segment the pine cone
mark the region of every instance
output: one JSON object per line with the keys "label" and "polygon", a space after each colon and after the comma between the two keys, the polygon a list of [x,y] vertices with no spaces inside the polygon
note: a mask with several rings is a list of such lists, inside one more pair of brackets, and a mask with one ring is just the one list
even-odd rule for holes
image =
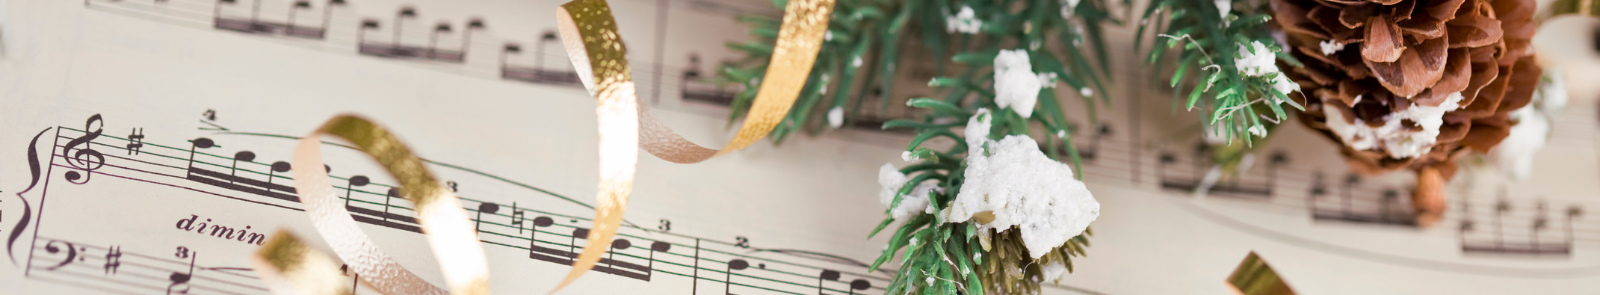
{"label": "pine cone", "polygon": [[[1531,38],[1537,27],[1532,20],[1536,3],[1532,0],[1272,0],[1275,24],[1285,33],[1290,53],[1305,64],[1285,73],[1302,88],[1305,97],[1297,97],[1307,109],[1299,114],[1304,124],[1343,144],[1343,152],[1355,171],[1373,174],[1407,168],[1415,170],[1434,169],[1428,173],[1447,180],[1457,171],[1453,160],[1467,151],[1487,152],[1509,134],[1509,113],[1528,104],[1541,74],[1531,55]],[[1443,202],[1417,202],[1419,219],[1443,212]],[[1442,199],[1442,190],[1417,191],[1421,197]]]}

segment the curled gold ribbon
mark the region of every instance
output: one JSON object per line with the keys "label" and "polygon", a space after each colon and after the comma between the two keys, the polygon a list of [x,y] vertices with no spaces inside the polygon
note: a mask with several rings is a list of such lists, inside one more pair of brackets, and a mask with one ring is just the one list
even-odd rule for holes
{"label": "curled gold ribbon", "polygon": [[[832,10],[833,0],[789,0],[772,61],[751,111],[735,137],[720,150],[709,149],[686,140],[649,114],[648,109],[638,104],[626,57],[626,51],[609,7],[605,0],[578,0],[562,5],[557,14],[562,39],[585,87],[596,97],[600,136],[600,180],[593,228],[570,273],[551,293],[568,286],[597,263],[619,228],[632,184],[640,147],[657,157],[675,163],[696,163],[747,147],[764,137],[786,116],[806,80],[820,48]],[[324,134],[342,137],[379,162],[401,185],[401,192],[416,205],[420,225],[434,251],[453,294],[487,294],[487,268],[480,245],[455,195],[443,189],[415,155],[387,131],[360,117],[340,115],[297,144],[293,165],[297,167],[322,167],[319,138]],[[426,282],[388,257],[361,230],[335,194],[325,171],[318,169],[296,169],[296,189],[320,233],[342,260],[371,286],[384,294],[445,294],[444,290]],[[288,282],[274,285],[274,291],[282,291],[285,285],[316,294],[340,294],[344,289],[329,286],[306,270],[323,268],[332,262],[315,259],[320,255],[290,235],[280,234],[275,243],[259,252],[257,258],[267,280]]]}
{"label": "curled gold ribbon", "polygon": [[[321,167],[320,138],[325,134],[345,139],[378,162],[400,183],[400,193],[415,204],[417,220],[441,267],[451,294],[469,295],[488,294],[486,260],[473,228],[456,197],[439,183],[408,148],[388,131],[365,119],[349,115],[340,115],[331,119],[315,132],[299,140],[294,154],[293,167]],[[337,196],[325,170],[312,168],[294,169],[296,190],[317,230],[333,249],[336,255],[368,284],[382,293],[393,295],[416,294],[447,294],[444,290],[425,281],[390,258],[362,231]],[[296,255],[272,255],[264,250],[257,256],[271,265],[296,265],[276,269],[315,268],[313,259],[290,260]],[[294,277],[280,277],[304,290],[329,291],[313,287],[319,285],[314,281],[292,281]],[[269,271],[262,274],[269,277],[276,274]]]}
{"label": "curled gold ribbon", "polygon": [[310,247],[286,230],[280,229],[259,249],[251,261],[256,272],[267,274],[260,277],[267,282],[270,290],[279,295],[300,294],[319,294],[340,295],[353,294],[352,286],[346,283],[340,278],[342,274],[335,270],[342,266],[339,262]]}
{"label": "curled gold ribbon", "polygon": [[773,56],[750,113],[734,138],[720,150],[713,150],[688,141],[649,114],[648,109],[639,104],[626,58],[626,50],[608,4],[603,0],[577,0],[561,5],[557,14],[559,29],[563,43],[582,83],[597,100],[600,131],[600,162],[601,182],[597,199],[595,225],[585,240],[589,241],[568,275],[551,293],[560,290],[580,277],[598,262],[619,227],[630,193],[639,147],[657,157],[670,162],[687,164],[700,162],[747,147],[765,136],[784,119],[804,85],[821,47],[833,6],[834,0],[792,0],[788,3]]}

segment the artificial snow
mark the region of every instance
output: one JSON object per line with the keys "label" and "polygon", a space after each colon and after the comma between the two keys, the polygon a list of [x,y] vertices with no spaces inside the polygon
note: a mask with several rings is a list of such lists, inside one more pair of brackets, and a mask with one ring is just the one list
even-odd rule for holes
{"label": "artificial snow", "polygon": [[901,156],[902,160],[903,160],[907,162],[912,162],[920,159],[920,157],[909,151],[904,151]]}
{"label": "artificial snow", "polygon": [[997,105],[1002,108],[1009,107],[1015,112],[1024,118],[1030,118],[1037,101],[1038,93],[1042,87],[1041,82],[1038,75],[1032,72],[1028,54],[1024,49],[1001,50],[994,60],[996,101]]}
{"label": "artificial snow", "polygon": [[1331,40],[1325,40],[1320,42],[1321,51],[1325,56],[1334,54],[1344,49],[1347,44]]}
{"label": "artificial snow", "polygon": [[1081,0],[1061,0],[1059,3],[1061,4],[1061,8],[1060,13],[1063,19],[1070,19],[1073,15],[1075,8]]}
{"label": "artificial snow", "polygon": [[977,34],[982,26],[982,21],[976,18],[974,10],[968,6],[963,6],[956,15],[947,17],[947,32],[952,33],[958,33]]}
{"label": "artificial snow", "polygon": [[1231,0],[1214,0],[1213,3],[1219,11],[1220,17],[1225,19],[1231,11],[1232,7]]}
{"label": "artificial snow", "polygon": [[[1461,93],[1451,93],[1441,105],[1435,107],[1413,104],[1403,111],[1392,113],[1385,117],[1383,126],[1371,127],[1358,119],[1355,123],[1347,122],[1341,112],[1336,107],[1323,107],[1324,115],[1328,118],[1327,123],[1328,128],[1341,138],[1344,144],[1356,150],[1371,150],[1382,146],[1390,157],[1402,159],[1421,156],[1427,153],[1437,140],[1439,128],[1443,123],[1442,117],[1446,113],[1460,108],[1459,103],[1463,98]],[[1421,130],[1412,131],[1403,121],[1414,122]],[[1336,98],[1323,98],[1325,104],[1338,103]]]}
{"label": "artificial snow", "polygon": [[1509,135],[1497,146],[1490,151],[1490,159],[1507,174],[1518,180],[1526,179],[1531,175],[1533,166],[1533,158],[1546,142],[1546,138],[1550,131],[1550,124],[1547,117],[1537,111],[1533,103],[1510,113],[1511,119],[1517,123],[1510,128]]}
{"label": "artificial snow", "polygon": [[1042,276],[1044,280],[1054,281],[1059,279],[1067,273],[1067,269],[1064,263],[1056,261],[1045,265],[1041,268],[1042,272]]}
{"label": "artificial snow", "polygon": [[1278,73],[1279,71],[1275,64],[1275,54],[1265,45],[1258,41],[1254,41],[1248,46],[1241,46],[1239,52],[1240,58],[1235,59],[1235,65],[1238,71],[1248,76],[1262,76],[1271,73]]}
{"label": "artificial snow", "polygon": [[[913,188],[910,194],[902,196],[900,204],[890,209],[890,216],[896,219],[902,219],[929,210],[929,200],[928,194],[934,192],[942,192],[943,190],[933,183],[926,181]],[[899,191],[909,180],[907,176],[901,173],[891,164],[886,164],[880,167],[879,182],[881,186],[880,195],[880,202],[885,206],[892,205],[895,197]]]}
{"label": "artificial snow", "polygon": [[1038,78],[1043,88],[1056,88],[1057,74],[1053,72],[1045,72],[1043,73],[1038,73]]}
{"label": "artificial snow", "polygon": [[1086,98],[1088,97],[1092,97],[1094,93],[1094,92],[1091,88],[1085,87],[1078,90],[1081,96]]}
{"label": "artificial snow", "polygon": [[1490,160],[1506,174],[1517,180],[1524,180],[1531,176],[1534,157],[1547,141],[1551,130],[1551,117],[1563,108],[1568,100],[1562,68],[1553,67],[1546,70],[1545,75],[1533,95],[1531,103],[1510,113],[1510,119],[1517,123],[1511,127],[1508,136],[1489,153]]}
{"label": "artificial snow", "polygon": [[834,107],[829,110],[827,114],[828,125],[834,128],[838,128],[842,126],[843,122],[843,117],[844,113],[842,107]]}
{"label": "artificial snow", "polygon": [[[970,119],[966,129],[967,141],[971,148],[968,154],[965,181],[945,216],[948,222],[964,222],[972,219],[974,214],[990,211],[995,218],[988,223],[977,226],[981,229],[1010,230],[1014,226],[1020,228],[1023,242],[1031,257],[1037,259],[1081,233],[1099,216],[1099,205],[1083,183],[1075,179],[1069,166],[1051,159],[1039,150],[1038,143],[1028,136],[1014,135],[995,141],[987,139],[989,120],[988,116],[977,115]],[[985,114],[988,110],[980,109],[979,114]]]}

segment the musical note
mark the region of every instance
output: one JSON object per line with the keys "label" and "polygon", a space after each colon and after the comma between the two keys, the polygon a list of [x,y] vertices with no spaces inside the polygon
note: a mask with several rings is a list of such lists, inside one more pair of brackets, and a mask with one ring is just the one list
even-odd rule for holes
{"label": "musical note", "polygon": [[137,155],[140,153],[140,149],[143,147],[142,140],[146,136],[142,134],[142,128],[133,128],[131,132],[128,136],[130,142],[126,146],[129,155]]}
{"label": "musical note", "polygon": [[574,262],[577,256],[576,245],[576,239],[581,237],[586,239],[590,231],[588,228],[576,227],[573,231],[569,243],[569,253],[566,254],[572,260],[568,263]]}
{"label": "musical note", "polygon": [[482,202],[479,206],[477,212],[477,216],[474,220],[475,226],[475,231],[479,232],[483,231],[481,229],[482,215],[485,213],[491,214],[495,214],[499,209],[500,205],[490,202]]}
{"label": "musical note", "polygon": [[567,86],[580,86],[580,80],[575,71],[546,69],[544,60],[547,48],[551,43],[559,41],[556,33],[547,31],[542,34],[534,49],[534,60],[532,66],[519,66],[511,64],[507,59],[514,54],[519,55],[523,52],[519,44],[508,43],[504,46],[501,55],[501,78],[507,80]]}
{"label": "musical note", "polygon": [[[1353,174],[1345,175],[1342,192],[1336,200],[1326,201],[1328,192],[1321,173],[1314,173],[1308,203],[1314,221],[1330,221],[1401,226],[1415,226],[1415,220],[1400,196],[1401,192],[1393,188],[1387,188],[1380,191],[1377,198],[1364,197],[1372,194],[1357,194],[1361,180],[1360,176]],[[1322,204],[1330,202],[1334,204],[1326,206]]]}
{"label": "musical note", "polygon": [[741,89],[726,89],[721,86],[710,83],[706,83],[701,70],[701,60],[698,54],[691,53],[688,58],[688,67],[683,72],[680,81],[681,96],[684,100],[693,101],[699,101],[719,105],[730,105],[734,98]]}
{"label": "musical note", "polygon": [[238,176],[236,176],[237,168],[237,164],[239,161],[252,162],[256,157],[255,153],[248,151],[238,151],[234,156],[232,160],[232,164],[230,168],[230,174],[229,183],[234,183],[234,178]]}
{"label": "musical note", "polygon": [[864,279],[855,279],[850,284],[850,289],[851,289],[849,294],[853,295],[855,291],[864,290],[871,288],[871,283]]}
{"label": "musical note", "polygon": [[[166,290],[166,294],[187,294],[190,289],[190,283],[194,274],[195,264],[198,254],[197,252],[187,252],[188,255],[180,255],[179,259],[182,256],[186,256],[190,259],[187,271],[174,271],[168,276],[169,284]],[[177,289],[180,285],[183,289]]]}
{"label": "musical note", "polygon": [[724,279],[725,286],[725,290],[724,294],[734,295],[731,291],[732,280],[731,279],[733,270],[743,270],[749,268],[749,263],[742,259],[734,259],[729,261],[727,267],[725,281]]}
{"label": "musical note", "polygon": [[391,187],[386,193],[385,197],[385,201],[383,209],[383,220],[387,222],[390,214],[389,210],[392,198],[400,197],[399,188],[397,187]]}
{"label": "musical note", "polygon": [[823,291],[824,290],[823,283],[825,281],[837,281],[841,278],[841,273],[837,271],[824,269],[820,274],[818,282],[817,287],[818,294],[824,294]]}
{"label": "musical note", "polygon": [[350,202],[352,199],[351,193],[354,187],[364,186],[370,183],[370,179],[368,177],[361,175],[357,175],[349,178],[347,187],[346,188],[346,197],[345,195],[346,203],[346,207],[349,208],[350,206]]}
{"label": "musical note", "polygon": [[120,246],[110,246],[105,256],[105,260],[104,269],[107,275],[116,274],[117,270],[121,266],[120,259],[122,255],[122,251],[120,250]]}
{"label": "musical note", "polygon": [[290,163],[283,161],[278,161],[271,164],[268,176],[267,184],[266,189],[270,192],[273,188],[272,184],[275,177],[276,179],[276,173],[282,173],[290,171],[291,167]]}
{"label": "musical note", "polygon": [[[104,155],[92,148],[91,142],[102,134],[103,121],[100,114],[95,114],[88,119],[85,124],[86,135],[72,139],[64,148],[62,154],[70,166],[82,170],[82,174],[77,171],[69,171],[64,176],[70,182],[76,184],[84,184],[88,182],[93,171],[103,167],[105,160]],[[73,149],[79,146],[83,146],[74,153]]]}
{"label": "musical note", "polygon": [[[1541,235],[1551,229],[1547,202],[1541,199],[1534,204],[1526,235],[1516,235],[1515,227],[1508,230],[1505,225],[1505,219],[1514,209],[1503,190],[1500,199],[1494,205],[1492,219],[1492,231],[1479,234],[1476,219],[1463,205],[1464,216],[1459,229],[1460,241],[1464,253],[1473,254],[1522,255],[1543,256],[1547,255],[1568,256],[1572,254],[1574,238],[1572,220],[1581,216],[1582,211],[1580,207],[1573,205],[1564,210],[1565,223],[1564,234],[1560,240],[1548,240],[1549,235]],[[1490,239],[1484,239],[1483,235],[1490,235]]]}

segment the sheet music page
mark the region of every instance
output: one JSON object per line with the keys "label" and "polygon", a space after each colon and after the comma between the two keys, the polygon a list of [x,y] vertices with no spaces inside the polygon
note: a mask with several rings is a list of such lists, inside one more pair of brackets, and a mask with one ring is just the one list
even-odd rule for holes
{"label": "sheet music page", "polygon": [[[436,285],[444,282],[417,226],[413,204],[391,192],[396,182],[365,155],[331,139],[323,148],[327,168],[289,166],[293,143],[336,114],[356,113],[384,125],[402,138],[461,199],[490,261],[491,291],[500,294],[546,293],[565,276],[592,223],[598,156],[594,101],[580,85],[554,32],[556,0],[386,0],[312,1],[108,0],[68,1],[13,0],[0,3],[0,228],[0,294],[268,294],[247,261],[268,234],[283,227],[326,250],[293,190],[294,169],[327,169],[357,221],[391,257]],[[1301,294],[1585,294],[1600,288],[1600,217],[1594,216],[1600,171],[1593,98],[1573,97],[1540,155],[1532,179],[1515,183],[1486,168],[1466,168],[1449,186],[1451,210],[1438,225],[1421,229],[1409,221],[1411,174],[1351,177],[1333,143],[1293,122],[1279,129],[1247,174],[1218,185],[1206,197],[1190,194],[1209,166],[1193,133],[1195,116],[1173,105],[1122,37],[1112,39],[1115,66],[1112,100],[1091,122],[1080,100],[1065,100],[1075,122],[1093,129],[1077,134],[1086,182],[1103,207],[1086,257],[1075,260],[1075,272],[1044,291],[1048,294],[1229,294],[1222,281],[1251,250],[1259,253]],[[870,127],[853,127],[768,142],[704,163],[683,166],[642,155],[625,226],[602,262],[564,294],[884,294],[890,271],[867,272],[886,242],[866,236],[883,217],[876,172],[881,164],[907,165],[899,157],[910,136]],[[642,101],[663,121],[694,142],[709,144],[732,139],[726,104],[736,87],[707,83],[720,62],[743,58],[724,43],[754,40],[735,15],[780,13],[764,0],[613,0]],[[1113,30],[1109,36],[1131,36],[1130,27]]]}

